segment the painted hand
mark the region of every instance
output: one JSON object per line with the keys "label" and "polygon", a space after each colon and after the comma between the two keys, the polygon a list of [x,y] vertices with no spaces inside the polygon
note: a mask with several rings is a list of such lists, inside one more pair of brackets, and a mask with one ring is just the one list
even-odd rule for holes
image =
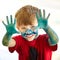
{"label": "painted hand", "polygon": [[37,12],[36,15],[38,22],[38,27],[44,29],[47,27],[48,23],[48,19],[50,15],[50,12],[47,17],[46,19],[45,16],[45,10],[43,10],[43,17],[41,11],[40,9],[39,14],[39,16]]}
{"label": "painted hand", "polygon": [[14,18],[14,22],[13,24],[12,20],[13,22],[12,15],[10,15],[10,22],[9,24],[9,20],[8,16],[6,16],[7,24],[3,23],[5,22],[3,20],[2,22],[6,28],[8,34],[11,35],[15,33],[18,33],[18,31],[16,31],[15,26],[16,20]]}

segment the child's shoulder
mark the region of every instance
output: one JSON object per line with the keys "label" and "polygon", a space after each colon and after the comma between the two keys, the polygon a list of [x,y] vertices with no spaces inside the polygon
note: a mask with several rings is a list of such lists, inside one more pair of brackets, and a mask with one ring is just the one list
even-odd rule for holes
{"label": "child's shoulder", "polygon": [[42,34],[38,36],[37,40],[40,42],[44,42],[48,41],[48,37],[49,39],[48,34]]}
{"label": "child's shoulder", "polygon": [[39,39],[47,40],[49,38],[48,34],[42,34],[38,36],[38,40]]}
{"label": "child's shoulder", "polygon": [[48,34],[40,34],[39,37],[48,37]]}
{"label": "child's shoulder", "polygon": [[11,38],[17,40],[15,39],[19,40],[17,39],[22,39],[22,36],[21,35],[18,35],[14,36]]}

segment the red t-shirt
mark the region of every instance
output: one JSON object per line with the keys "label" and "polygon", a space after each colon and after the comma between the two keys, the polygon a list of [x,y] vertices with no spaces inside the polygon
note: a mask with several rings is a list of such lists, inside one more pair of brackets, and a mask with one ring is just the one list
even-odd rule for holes
{"label": "red t-shirt", "polygon": [[16,42],[16,45],[13,47],[9,47],[9,51],[12,53],[13,52],[16,50],[16,51],[19,55],[19,60],[32,60],[34,59],[30,59],[30,47],[35,48],[38,54],[37,57],[38,58],[34,60],[51,60],[52,52],[53,51],[57,50],[57,45],[53,46],[50,46],[48,42],[48,35],[46,34],[42,34],[44,35],[39,35],[37,38],[32,41],[28,41],[24,39],[21,35],[13,37],[13,38]]}

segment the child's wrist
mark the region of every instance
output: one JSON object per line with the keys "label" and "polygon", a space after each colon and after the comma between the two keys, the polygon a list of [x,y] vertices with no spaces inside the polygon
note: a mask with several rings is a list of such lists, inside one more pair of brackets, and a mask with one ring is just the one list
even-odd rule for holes
{"label": "child's wrist", "polygon": [[6,34],[8,38],[7,37],[8,41],[12,38],[11,37],[13,34],[7,32]]}
{"label": "child's wrist", "polygon": [[47,32],[49,28],[48,24],[45,28],[43,28],[45,32]]}

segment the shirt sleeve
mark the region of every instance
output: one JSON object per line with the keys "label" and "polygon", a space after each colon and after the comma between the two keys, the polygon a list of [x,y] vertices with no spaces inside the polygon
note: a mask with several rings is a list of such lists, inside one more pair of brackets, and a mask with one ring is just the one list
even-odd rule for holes
{"label": "shirt sleeve", "polygon": [[56,51],[58,46],[58,44],[57,44],[53,46],[50,46],[50,48],[52,51]]}

